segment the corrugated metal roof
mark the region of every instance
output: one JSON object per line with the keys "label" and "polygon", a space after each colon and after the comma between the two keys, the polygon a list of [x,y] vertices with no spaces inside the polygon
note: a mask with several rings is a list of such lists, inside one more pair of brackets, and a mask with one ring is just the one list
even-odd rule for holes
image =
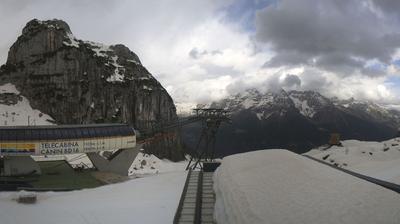
{"label": "corrugated metal roof", "polygon": [[114,123],[106,123],[102,124],[78,124],[58,125],[48,125],[28,126],[0,126],[0,130],[3,129],[8,129],[6,130],[13,129],[53,129],[68,128],[72,128],[91,127],[108,127],[113,126],[117,127],[124,126],[129,126],[128,124]]}
{"label": "corrugated metal roof", "polygon": [[135,132],[133,128],[126,124],[88,124],[86,125],[71,125],[37,126],[6,126],[0,127],[0,141],[9,141],[40,140],[48,140],[69,139],[92,138],[102,137],[123,136],[135,135]]}

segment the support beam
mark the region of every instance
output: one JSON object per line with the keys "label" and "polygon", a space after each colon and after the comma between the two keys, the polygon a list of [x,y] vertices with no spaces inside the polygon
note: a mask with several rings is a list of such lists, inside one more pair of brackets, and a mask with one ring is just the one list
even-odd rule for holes
{"label": "support beam", "polygon": [[137,155],[142,147],[142,145],[137,145],[133,148],[125,149],[120,149],[110,156],[108,159],[95,152],[87,153],[88,158],[90,159],[93,164],[99,171],[104,172],[110,172],[118,174],[124,176],[128,176],[129,169]]}
{"label": "support beam", "polygon": [[7,176],[18,176],[34,174],[41,174],[41,170],[38,164],[33,159],[31,156],[4,156],[4,166],[3,173],[0,175]]}

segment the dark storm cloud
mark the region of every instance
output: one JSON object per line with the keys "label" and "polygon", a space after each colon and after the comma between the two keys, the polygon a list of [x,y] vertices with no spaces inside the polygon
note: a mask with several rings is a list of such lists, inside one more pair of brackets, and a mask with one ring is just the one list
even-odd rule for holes
{"label": "dark storm cloud", "polygon": [[389,64],[395,51],[400,45],[400,33],[395,29],[368,6],[367,1],[357,0],[329,0],[325,1],[303,0],[282,0],[257,13],[256,23],[257,31],[256,36],[259,41],[270,44],[276,55],[264,65],[272,67],[300,65],[310,65],[338,73],[351,73],[355,71],[361,71],[365,66],[366,61],[375,59],[384,64]]}
{"label": "dark storm cloud", "polygon": [[324,54],[320,56],[316,59],[314,64],[318,67],[328,71],[340,73],[338,74],[351,74],[357,69],[361,69],[364,65],[364,61],[350,56],[342,53],[330,53],[328,54]]}
{"label": "dark storm cloud", "polygon": [[275,56],[268,61],[263,65],[264,68],[271,67],[290,66],[292,66],[302,64],[308,64],[310,63],[311,55],[308,55],[304,53],[300,54],[297,52],[282,50]]}

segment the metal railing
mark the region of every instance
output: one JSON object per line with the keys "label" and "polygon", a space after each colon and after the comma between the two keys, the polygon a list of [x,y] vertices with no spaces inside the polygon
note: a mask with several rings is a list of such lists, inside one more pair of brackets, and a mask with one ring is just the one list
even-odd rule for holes
{"label": "metal railing", "polygon": [[185,196],[187,192],[189,182],[192,171],[193,170],[189,170],[186,179],[184,187],[182,192],[178,206],[173,220],[173,223],[176,224],[178,223],[181,213],[182,209],[183,209],[183,205],[185,198]]}
{"label": "metal railing", "polygon": [[302,155],[305,157],[318,162],[336,169],[351,175],[367,181],[378,185],[393,191],[400,193],[400,185],[378,179],[368,176],[364,175],[345,169],[336,166],[320,160],[315,158],[308,155]]}

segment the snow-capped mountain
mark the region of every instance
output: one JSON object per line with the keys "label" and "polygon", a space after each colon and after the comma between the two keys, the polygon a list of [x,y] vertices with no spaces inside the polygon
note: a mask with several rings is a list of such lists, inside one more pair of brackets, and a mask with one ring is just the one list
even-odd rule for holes
{"label": "snow-capped mountain", "polygon": [[240,93],[229,97],[218,102],[214,102],[209,106],[213,107],[222,108],[235,112],[243,110],[249,110],[257,114],[257,116],[260,120],[267,119],[271,114],[276,113],[282,115],[291,110],[296,110],[305,117],[312,118],[317,112],[326,108],[334,106],[330,100],[317,92],[309,91],[294,91],[286,92],[285,90],[281,90],[278,92],[268,92],[264,94],[255,89],[250,89],[242,93]]}
{"label": "snow-capped mountain", "polygon": [[373,102],[355,100],[353,97],[347,100],[338,100],[337,98],[333,98],[332,101],[336,106],[350,113],[356,114],[366,119],[375,120],[379,122],[386,122],[390,125],[393,125],[397,127],[400,125],[400,111],[381,106]]}
{"label": "snow-capped mountain", "polygon": [[223,108],[231,111],[250,110],[254,112],[260,120],[262,119],[266,119],[274,113],[282,114],[286,113],[295,106],[289,95],[283,90],[277,93],[270,92],[265,94],[261,94],[258,90],[254,89],[250,89],[242,94],[237,94],[221,101],[212,103],[210,106],[211,107]]}
{"label": "snow-capped mountain", "polygon": [[[217,145],[221,155],[231,154],[237,152],[274,147],[279,148],[287,148],[297,152],[305,152],[311,148],[327,142],[331,133],[339,133],[342,139],[377,140],[382,140],[394,137],[397,133],[397,129],[400,124],[399,112],[385,108],[374,103],[354,100],[342,100],[328,98],[315,91],[283,91],[262,93],[254,88],[244,92],[210,104],[209,107],[223,108],[231,111],[233,121],[231,125],[223,125],[220,131]],[[190,132],[184,134],[186,140]],[[192,132],[195,127],[189,127]],[[194,141],[188,144],[193,145]]]}
{"label": "snow-capped mountain", "polygon": [[353,97],[347,100],[340,100],[337,98],[328,98],[315,91],[290,91],[288,92],[282,89],[278,92],[272,92],[262,93],[255,89],[250,89],[242,93],[237,94],[217,102],[213,102],[210,106],[211,107],[223,108],[235,112],[243,110],[249,110],[255,113],[260,120],[268,118],[272,113],[278,113],[282,115],[288,111],[296,109],[302,116],[313,119],[316,114],[325,110],[330,110],[335,109],[350,113],[363,118],[373,119],[379,121],[387,121],[394,122],[393,126],[398,124],[400,117],[400,112],[392,109],[389,109],[372,102],[355,100]]}

